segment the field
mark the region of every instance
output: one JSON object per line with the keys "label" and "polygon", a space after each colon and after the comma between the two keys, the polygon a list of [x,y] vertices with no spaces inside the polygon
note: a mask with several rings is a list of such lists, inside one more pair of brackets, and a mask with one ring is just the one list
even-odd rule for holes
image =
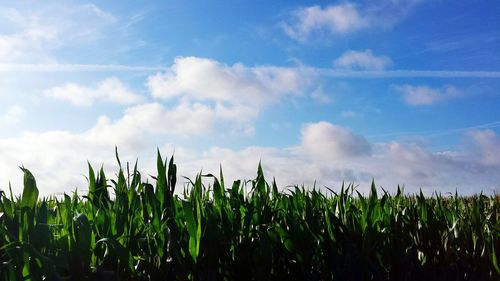
{"label": "field", "polygon": [[158,152],[157,175],[149,179],[139,174],[137,166],[122,165],[116,156],[121,168],[113,179],[108,179],[103,170],[95,171],[89,164],[88,181],[88,194],[75,194],[59,197],[39,198],[34,176],[24,167],[24,190],[19,198],[3,191],[0,195],[0,280],[372,280],[500,280],[498,256],[500,252],[500,197],[477,195],[470,197],[414,194],[405,194],[400,188],[393,195],[372,185],[370,195],[359,194],[351,185],[327,193],[301,187],[292,187],[280,193],[275,182],[266,182],[260,164],[255,179],[247,182],[237,181],[227,186],[222,175],[199,175],[181,192],[174,193],[177,183],[176,167],[172,158],[163,160]]}

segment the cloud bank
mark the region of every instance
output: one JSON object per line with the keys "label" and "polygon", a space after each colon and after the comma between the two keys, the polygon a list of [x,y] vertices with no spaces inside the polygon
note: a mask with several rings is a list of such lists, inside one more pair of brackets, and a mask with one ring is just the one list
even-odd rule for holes
{"label": "cloud bank", "polygon": [[478,130],[467,132],[464,136],[469,145],[467,149],[450,151],[433,151],[418,144],[392,141],[379,143],[371,142],[347,128],[323,121],[305,124],[300,133],[300,142],[293,146],[283,148],[260,146],[254,146],[232,149],[214,146],[201,151],[182,146],[175,146],[156,137],[167,134],[170,126],[162,123],[149,124],[149,116],[143,119],[129,118],[130,114],[144,115],[153,110],[148,106],[140,106],[129,111],[117,122],[111,123],[105,118],[100,118],[94,127],[82,133],[55,131],[40,133],[26,133],[18,138],[0,139],[0,149],[5,152],[0,162],[2,172],[1,189],[7,189],[7,176],[12,176],[13,188],[18,193],[21,189],[21,174],[13,163],[23,164],[34,172],[41,188],[45,194],[73,191],[77,186],[79,190],[86,190],[85,174],[87,159],[96,165],[105,164],[105,168],[112,173],[116,166],[114,162],[114,145],[118,145],[123,161],[133,161],[139,156],[141,170],[146,174],[154,175],[155,146],[162,148],[164,155],[174,152],[179,168],[179,176],[192,177],[202,169],[206,173],[217,173],[221,163],[228,181],[239,178],[248,179],[254,178],[257,164],[261,160],[269,180],[274,176],[281,188],[294,184],[311,186],[316,182],[316,187],[328,186],[335,189],[344,181],[358,183],[361,191],[368,190],[372,178],[380,186],[393,192],[398,184],[405,184],[407,192],[416,192],[421,187],[428,195],[436,190],[443,192],[454,192],[456,188],[461,194],[469,194],[483,190],[486,194],[500,191],[499,181],[500,153],[492,153],[500,148],[500,136],[489,130]]}

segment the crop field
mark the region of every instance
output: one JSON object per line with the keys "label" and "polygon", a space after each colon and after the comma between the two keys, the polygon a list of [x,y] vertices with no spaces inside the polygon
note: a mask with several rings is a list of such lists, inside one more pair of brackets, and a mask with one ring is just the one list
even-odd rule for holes
{"label": "crop field", "polygon": [[0,280],[328,280],[500,280],[500,197],[477,195],[468,198],[454,195],[426,197],[422,194],[408,195],[399,188],[394,195],[372,186],[370,194],[362,195],[351,185],[327,193],[302,187],[293,187],[280,192],[275,182],[267,182],[260,165],[255,180],[225,183],[222,175],[199,175],[179,192],[174,193],[178,181],[173,158],[164,160],[158,152],[156,176],[147,178],[139,173],[137,166],[122,165],[116,156],[121,168],[111,180],[102,170],[94,170],[89,164],[88,179],[88,193],[40,198],[34,176],[24,167],[24,188],[20,197],[4,191],[0,195]]}

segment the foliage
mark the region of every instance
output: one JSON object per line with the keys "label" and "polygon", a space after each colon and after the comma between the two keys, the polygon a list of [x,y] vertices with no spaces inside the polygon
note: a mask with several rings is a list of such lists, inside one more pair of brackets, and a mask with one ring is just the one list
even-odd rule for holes
{"label": "foliage", "polygon": [[[275,182],[266,182],[260,164],[256,179],[247,182],[235,181],[230,187],[225,185],[223,175],[198,175],[180,195],[176,194],[176,167],[172,157],[168,163],[158,153],[157,174],[152,183],[144,181],[135,164],[132,173],[127,163],[125,172],[121,167],[115,180],[108,180],[102,168],[97,174],[89,164],[89,190],[87,195],[39,198],[35,179],[28,169],[22,168],[24,175],[24,188],[21,198],[0,192],[0,280],[306,280],[500,280],[499,258],[500,248],[500,198],[477,195],[471,197],[443,196],[405,195],[400,187],[394,196],[385,191],[379,196],[373,183],[368,197],[358,193],[353,186],[342,187],[340,192],[327,195],[316,190],[295,187],[280,193]],[[207,179],[214,182],[207,186],[202,183]]]}

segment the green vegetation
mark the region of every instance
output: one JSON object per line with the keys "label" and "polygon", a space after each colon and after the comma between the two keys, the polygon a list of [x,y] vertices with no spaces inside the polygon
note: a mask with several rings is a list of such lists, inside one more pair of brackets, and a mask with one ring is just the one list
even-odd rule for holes
{"label": "green vegetation", "polygon": [[[171,158],[169,163],[158,154],[157,175],[151,184],[140,175],[136,164],[131,173],[128,164],[116,174],[116,180],[108,180],[102,169],[96,174],[89,164],[89,191],[87,195],[39,198],[35,177],[24,167],[24,191],[19,199],[1,192],[0,199],[0,280],[287,280],[500,280],[499,258],[500,248],[500,198],[480,195],[465,198],[456,196],[427,198],[422,195],[404,195],[399,188],[397,194],[391,195],[384,191],[379,194],[373,184],[369,196],[360,195],[351,185],[335,193],[327,194],[298,187],[280,193],[274,181],[270,184],[266,183],[260,164],[256,179],[246,182],[236,181],[230,186],[225,185],[223,176],[199,175],[185,187],[182,197],[174,194],[176,183],[176,166]],[[212,184],[205,186],[202,181],[203,177]]]}

